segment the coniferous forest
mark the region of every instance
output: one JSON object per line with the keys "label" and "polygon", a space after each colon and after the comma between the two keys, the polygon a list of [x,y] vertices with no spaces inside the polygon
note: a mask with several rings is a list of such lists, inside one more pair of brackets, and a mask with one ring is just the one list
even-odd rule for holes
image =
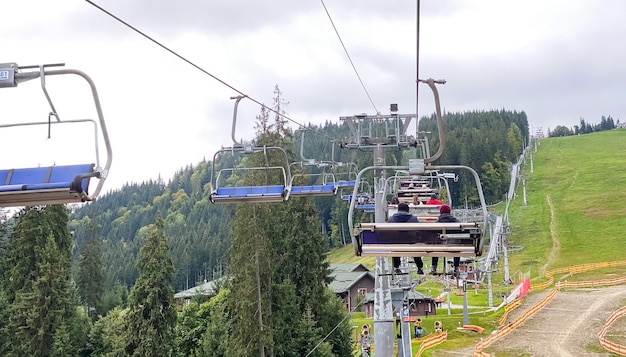
{"label": "coniferous forest", "polygon": [[[302,356],[315,349],[311,356],[350,356],[350,327],[345,323],[346,309],[327,287],[330,280],[326,252],[349,241],[346,202],[338,195],[320,198],[291,198],[284,203],[212,204],[209,199],[211,171],[234,164],[226,159],[214,163],[205,161],[183,168],[166,182],[160,178],[140,183],[130,183],[87,204],[69,209],[60,205],[25,208],[13,217],[2,217],[0,229],[3,284],[0,291],[0,312],[3,316],[0,332],[0,354],[10,356],[247,356],[251,355]],[[479,172],[487,203],[498,203],[508,190],[509,163],[516,161],[528,139],[529,128],[525,113],[501,110],[445,114],[447,148],[436,164],[469,166]],[[300,141],[304,138],[304,156],[318,160],[353,163],[360,168],[372,165],[373,157],[369,152],[335,148],[329,138],[346,138],[349,130],[343,125],[329,122],[309,129],[305,136],[290,130],[283,119],[264,110],[257,118],[256,144],[284,147],[293,163],[300,160]],[[199,300],[183,307],[174,302],[173,293],[223,276],[221,287],[208,301]],[[472,179],[461,174],[450,190],[454,202],[464,206],[477,206],[478,198]],[[433,153],[438,147],[436,118],[420,119],[420,130],[430,132],[429,143]],[[416,155],[415,149],[387,153],[387,165],[403,164]],[[246,158],[246,164],[280,164],[280,157],[253,154]],[[240,178],[243,185],[260,178],[251,173]],[[277,90],[274,109],[280,113],[280,94]]]}

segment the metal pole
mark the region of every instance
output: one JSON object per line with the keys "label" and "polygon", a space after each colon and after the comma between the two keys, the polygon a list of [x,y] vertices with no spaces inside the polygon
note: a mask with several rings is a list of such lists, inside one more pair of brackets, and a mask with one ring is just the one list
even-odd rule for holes
{"label": "metal pole", "polygon": [[468,309],[467,296],[467,273],[464,273],[463,282],[463,324],[465,325],[469,325]]}
{"label": "metal pole", "polygon": [[419,127],[419,109],[418,105],[419,99],[419,53],[420,31],[420,0],[417,0],[416,13],[416,17],[417,21],[416,24],[416,84],[416,112],[415,110],[416,116],[416,127],[417,125],[416,133],[418,133]]}
{"label": "metal pole", "polygon": [[523,185],[523,205],[526,206],[527,206],[528,203],[527,202],[526,190],[525,179],[522,179]]}
{"label": "metal pole", "polygon": [[[374,317],[373,321],[374,329],[374,344],[377,356],[393,356],[394,344],[394,321],[392,300],[390,284],[390,274],[392,270],[387,257],[376,257],[376,276],[374,290]],[[383,204],[383,190],[375,182],[381,182],[384,186],[385,179],[375,181],[374,193],[375,201],[375,223],[381,223],[385,222]],[[374,166],[384,166],[385,160],[385,150],[380,144],[374,150]],[[375,170],[376,174],[384,174],[385,171]]]}
{"label": "metal pole", "polygon": [[493,307],[493,293],[491,275],[492,273],[490,269],[488,272],[487,270],[488,288],[488,305],[489,307]]}
{"label": "metal pole", "polygon": [[504,284],[509,284],[511,281],[509,268],[508,255],[508,250],[505,235],[503,234],[499,234],[500,236],[503,251],[504,269]]}

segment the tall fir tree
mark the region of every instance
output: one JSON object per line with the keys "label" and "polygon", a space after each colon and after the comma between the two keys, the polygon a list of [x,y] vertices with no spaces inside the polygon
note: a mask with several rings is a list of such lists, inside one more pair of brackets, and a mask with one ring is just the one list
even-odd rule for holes
{"label": "tall fir tree", "polygon": [[[76,317],[76,302],[71,280],[71,239],[67,230],[68,214],[66,207],[62,205],[50,205],[41,207],[27,207],[17,215],[18,222],[12,234],[7,254],[7,263],[10,268],[5,270],[6,278],[6,296],[10,305],[7,330],[11,336],[5,349],[10,356],[25,356],[78,355],[80,347],[67,333],[68,326]],[[63,349],[58,347],[65,344]]]}
{"label": "tall fir tree", "polygon": [[128,356],[172,356],[175,339],[176,312],[174,306],[174,293],[171,285],[174,277],[174,269],[172,261],[168,253],[168,246],[164,231],[164,221],[160,215],[155,222],[148,230],[145,243],[140,250],[137,266],[139,272],[139,276],[132,289],[129,298],[129,311],[127,317],[127,341],[125,350]]}
{"label": "tall fir tree", "polygon": [[[281,356],[302,355],[310,345],[294,341],[318,341],[337,326],[343,336],[344,329],[349,337],[349,327],[344,323],[341,311],[328,311],[329,301],[326,293],[329,272],[325,257],[327,238],[320,232],[319,215],[311,199],[300,199],[290,198],[285,204],[238,204],[233,224],[233,241],[230,253],[229,275],[231,279],[229,302],[231,314],[236,322],[232,329],[230,348],[233,356]],[[266,130],[258,133],[257,145],[286,147],[285,151],[290,153],[291,134],[278,114],[273,125],[267,125],[267,114],[264,110],[258,118],[257,130]],[[284,158],[265,150],[249,157],[247,163],[256,167],[284,165]],[[280,184],[280,175],[263,170],[256,170],[245,177],[246,184]],[[314,355],[350,355],[349,338],[335,341],[336,345],[328,345],[325,354],[320,351]],[[280,91],[275,88],[274,113],[282,113]],[[299,321],[304,315],[307,324],[294,323],[294,319]]]}

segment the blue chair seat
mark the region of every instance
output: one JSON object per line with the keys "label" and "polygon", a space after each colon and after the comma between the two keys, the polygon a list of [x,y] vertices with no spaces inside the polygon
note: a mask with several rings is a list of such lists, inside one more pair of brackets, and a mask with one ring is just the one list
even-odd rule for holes
{"label": "blue chair seat", "polygon": [[352,188],[356,185],[356,181],[354,180],[341,180],[336,182],[336,186],[339,188]]}
{"label": "blue chair seat", "polygon": [[217,190],[210,195],[210,200],[213,202],[224,201],[241,202],[245,201],[268,202],[275,202],[283,200],[285,193],[285,187],[282,185],[272,185],[268,186],[256,186],[234,187],[223,187],[217,188]]}
{"label": "blue chair seat", "polygon": [[290,195],[301,196],[309,196],[334,195],[336,192],[336,186],[332,183],[327,183],[323,185],[298,186],[292,186],[291,188]]}
{"label": "blue chair seat", "polygon": [[45,167],[0,170],[0,206],[20,206],[59,203],[83,202],[89,198],[88,193],[89,182],[92,177],[99,177],[99,173],[94,171],[94,164],[81,164],[77,165],[68,165]]}

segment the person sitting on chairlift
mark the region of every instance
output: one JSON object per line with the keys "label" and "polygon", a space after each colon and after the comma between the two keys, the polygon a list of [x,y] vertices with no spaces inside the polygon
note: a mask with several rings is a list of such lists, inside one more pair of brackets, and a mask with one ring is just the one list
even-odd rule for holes
{"label": "person sitting on chairlift", "polygon": [[442,205],[443,203],[440,199],[439,201],[437,194],[432,194],[431,197],[431,199],[426,202],[426,205]]}
{"label": "person sitting on chairlift", "polygon": [[[409,205],[406,203],[400,203],[398,206],[398,211],[388,218],[388,223],[419,223],[417,217],[409,212]],[[424,274],[423,269],[423,262],[421,257],[415,257],[414,261],[417,267],[418,274],[420,275]],[[392,257],[393,264],[396,274],[401,272],[399,268],[401,261],[400,257]]]}
{"label": "person sitting on chairlift", "polygon": [[[444,204],[440,208],[440,214],[437,221],[438,222],[448,223],[453,222],[459,222],[459,220],[451,214],[451,209],[449,205]],[[439,257],[432,257],[431,262],[431,268],[430,275],[437,275],[437,268]],[[453,260],[454,271],[454,275],[458,277],[459,275],[460,257],[454,257]]]}

